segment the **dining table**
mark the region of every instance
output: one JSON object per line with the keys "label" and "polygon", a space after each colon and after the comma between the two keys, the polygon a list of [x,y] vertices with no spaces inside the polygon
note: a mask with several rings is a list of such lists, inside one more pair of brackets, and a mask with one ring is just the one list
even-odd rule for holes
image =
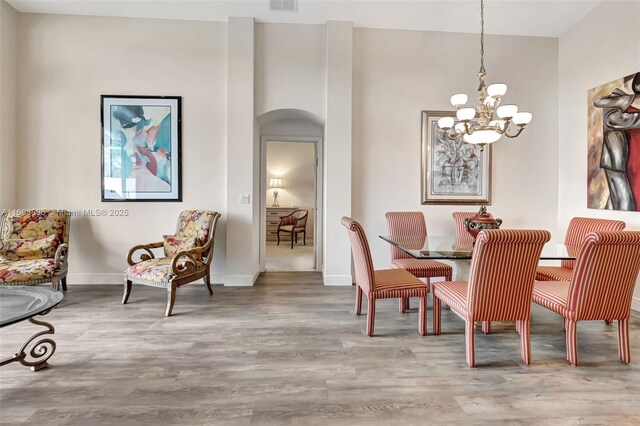
{"label": "dining table", "polygon": [[[468,280],[473,252],[473,243],[452,235],[402,236],[379,235],[381,239],[416,259],[426,259],[450,261],[454,268],[454,279],[458,281]],[[559,243],[548,242],[543,248],[540,257],[540,261],[551,261],[576,260],[579,247],[570,246]]]}

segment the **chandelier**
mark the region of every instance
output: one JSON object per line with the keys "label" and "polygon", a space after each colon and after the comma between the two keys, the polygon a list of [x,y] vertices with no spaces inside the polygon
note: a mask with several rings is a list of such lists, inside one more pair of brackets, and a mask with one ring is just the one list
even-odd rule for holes
{"label": "chandelier", "polygon": [[[443,117],[438,120],[438,126],[444,131],[448,138],[454,140],[462,136],[465,142],[479,145],[482,151],[485,145],[498,141],[503,135],[509,138],[515,138],[521,134],[524,128],[532,119],[532,114],[528,112],[518,112],[518,107],[512,104],[500,105],[502,98],[507,90],[507,85],[503,83],[492,84],[487,87],[485,83],[486,71],[484,65],[484,0],[481,0],[480,14],[481,20],[480,47],[480,69],[478,75],[479,82],[478,93],[479,105],[475,107],[467,106],[468,95],[464,94],[456,94],[451,97],[451,104],[457,108],[456,116],[459,122],[454,125],[455,121],[454,117]],[[494,113],[498,118],[494,120]]]}

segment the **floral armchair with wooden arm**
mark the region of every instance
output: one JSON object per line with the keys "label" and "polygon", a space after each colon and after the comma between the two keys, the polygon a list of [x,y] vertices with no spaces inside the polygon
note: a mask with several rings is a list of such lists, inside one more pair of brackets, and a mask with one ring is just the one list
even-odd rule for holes
{"label": "floral armchair with wooden arm", "polygon": [[70,221],[70,212],[63,210],[6,210],[0,217],[0,285],[36,285],[44,283],[51,283],[53,290],[67,289],[66,280],[68,268],[68,256]]}
{"label": "floral armchair with wooden arm", "polygon": [[[196,210],[188,210],[181,213],[177,223],[175,235],[164,235],[164,241],[147,244],[137,245],[130,250],[127,259],[130,266],[125,272],[126,278],[122,303],[127,304],[133,283],[167,289],[167,303],[165,315],[170,317],[175,301],[177,288],[203,278],[210,294],[213,294],[210,281],[210,268],[214,250],[215,231],[220,214],[212,211]],[[164,257],[156,257],[153,250],[164,248]]]}

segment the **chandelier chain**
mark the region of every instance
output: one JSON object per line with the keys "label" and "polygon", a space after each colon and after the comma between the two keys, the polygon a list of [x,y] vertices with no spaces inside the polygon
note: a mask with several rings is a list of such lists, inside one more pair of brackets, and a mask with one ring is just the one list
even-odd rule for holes
{"label": "chandelier chain", "polygon": [[480,47],[481,59],[480,57],[481,64],[480,68],[480,72],[483,73],[485,72],[484,61],[484,0],[481,0],[481,28]]}

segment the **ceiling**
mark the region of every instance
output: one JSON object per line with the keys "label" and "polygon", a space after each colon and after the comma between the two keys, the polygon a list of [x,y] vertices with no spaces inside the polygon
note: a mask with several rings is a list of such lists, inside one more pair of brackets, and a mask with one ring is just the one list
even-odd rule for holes
{"label": "ceiling", "polygon": [[[258,22],[323,24],[330,20],[353,21],[356,27],[479,33],[479,1],[459,0],[298,0],[297,11],[269,11],[269,0],[55,0],[7,0],[19,12],[104,16],[216,21],[225,21],[230,17],[255,17]],[[485,0],[485,28],[487,33],[495,34],[558,37],[578,22],[599,4],[602,0]]]}

